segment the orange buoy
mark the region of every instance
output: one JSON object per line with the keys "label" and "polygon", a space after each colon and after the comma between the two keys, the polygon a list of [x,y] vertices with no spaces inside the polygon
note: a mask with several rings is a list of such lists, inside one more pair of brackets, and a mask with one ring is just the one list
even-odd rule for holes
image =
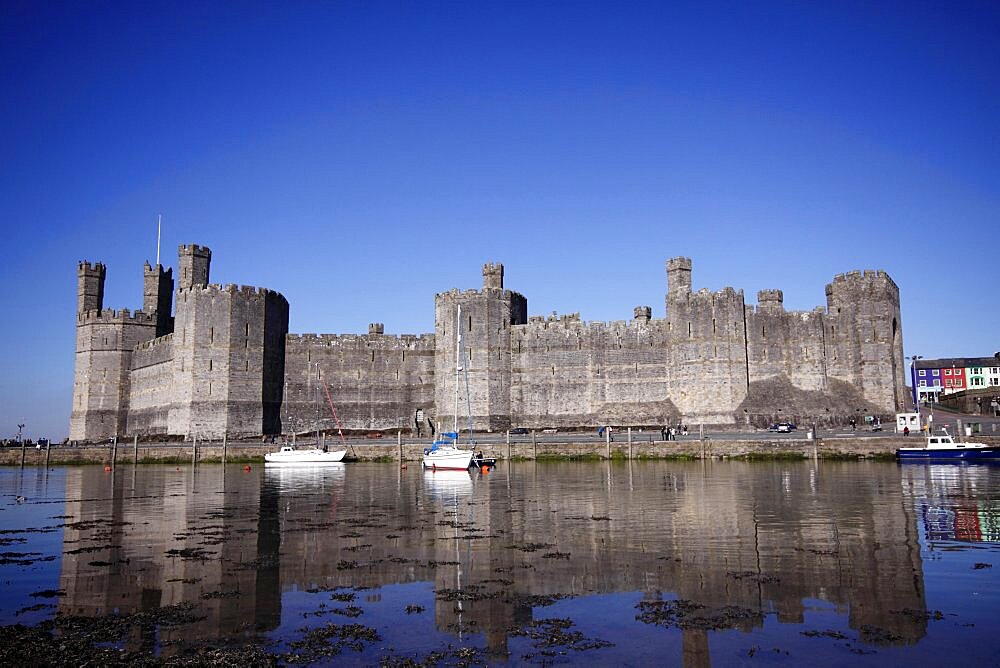
{"label": "orange buoy", "polygon": [[489,472],[489,466],[487,465],[483,465],[482,464],[481,469],[482,474],[488,474]]}
{"label": "orange buoy", "polygon": [[113,468],[109,465],[106,465],[104,468],[105,472],[110,472],[112,469]]}
{"label": "orange buoy", "polygon": [[251,467],[249,465],[245,465],[243,469],[246,473],[247,472],[251,471]]}
{"label": "orange buoy", "polygon": [[400,468],[403,469],[407,469],[407,465],[406,464],[402,464]]}

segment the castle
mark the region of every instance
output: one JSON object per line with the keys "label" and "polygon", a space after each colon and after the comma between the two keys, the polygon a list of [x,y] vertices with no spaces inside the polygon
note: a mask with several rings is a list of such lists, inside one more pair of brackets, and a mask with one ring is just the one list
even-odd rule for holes
{"label": "castle", "polygon": [[79,262],[76,354],[70,440],[95,441],[114,437],[179,436],[202,439],[250,437],[338,428],[326,399],[335,406],[341,426],[349,430],[411,430],[418,415],[450,426],[455,411],[456,326],[461,328],[473,427],[498,432],[512,427],[555,428],[664,424],[763,425],[782,420],[834,423],[867,414],[887,414],[903,407],[906,399],[898,287],[884,271],[839,273],[826,288],[827,307],[803,312],[785,312],[781,290],[760,290],[756,306],[746,304],[742,290],[692,291],[692,260],[678,256],[666,262],[665,318],[653,318],[650,306],[636,306],[629,321],[583,322],[578,314],[528,317],[526,296],[505,288],[503,264],[484,264],[482,289],[437,293],[433,334],[387,336],[381,323],[372,323],[367,334],[289,334],[289,305],[283,295],[269,289],[209,283],[211,250],[197,245],[180,245],[176,292],[172,269],[145,264],[143,309],[135,311],[103,309],[105,265]]}

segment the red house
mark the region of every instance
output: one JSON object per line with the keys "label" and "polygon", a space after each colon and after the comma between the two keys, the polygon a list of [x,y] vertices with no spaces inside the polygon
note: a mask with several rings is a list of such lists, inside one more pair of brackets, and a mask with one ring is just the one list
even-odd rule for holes
{"label": "red house", "polygon": [[945,392],[954,391],[965,389],[966,385],[965,378],[965,367],[954,367],[941,369],[943,385]]}

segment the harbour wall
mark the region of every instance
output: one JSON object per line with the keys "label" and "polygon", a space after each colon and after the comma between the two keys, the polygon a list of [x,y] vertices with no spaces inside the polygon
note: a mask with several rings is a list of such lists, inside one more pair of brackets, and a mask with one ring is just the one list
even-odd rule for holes
{"label": "harbour wall", "polygon": [[[691,438],[677,441],[649,441],[649,435],[635,434],[630,446],[625,435],[619,435],[610,446],[611,459],[655,459],[688,458],[694,459],[749,458],[773,459],[797,457],[827,459],[891,457],[898,447],[916,446],[921,440],[913,437],[866,437],[829,439],[721,440]],[[534,444],[530,439],[507,443],[480,444],[475,447],[486,456],[498,459],[608,458],[609,450],[607,442],[551,443],[539,438]],[[131,442],[120,443],[115,452],[110,445],[73,447],[55,446],[48,451],[25,448],[24,466],[79,464],[134,464],[137,454]],[[196,462],[213,463],[222,462],[224,446],[217,441],[198,444],[196,454],[190,442],[180,445],[140,443],[137,449],[139,463],[189,464],[196,455]],[[425,443],[404,442],[401,447],[396,444],[351,443],[347,456],[362,461],[398,461],[402,449],[402,462],[419,463]],[[263,454],[276,449],[276,445],[233,443],[225,447],[227,460],[233,462],[263,463]],[[0,466],[19,466],[22,460],[21,448],[5,448],[0,451]],[[1000,437],[977,437],[977,441],[1000,445]],[[331,449],[342,447],[335,442],[327,442]]]}

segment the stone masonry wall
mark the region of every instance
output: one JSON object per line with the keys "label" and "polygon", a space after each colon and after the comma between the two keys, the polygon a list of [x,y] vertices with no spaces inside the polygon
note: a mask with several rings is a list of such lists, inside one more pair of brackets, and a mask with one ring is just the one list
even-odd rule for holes
{"label": "stone masonry wall", "polygon": [[434,335],[412,335],[392,336],[373,332],[368,335],[290,334],[285,338],[286,352],[284,367],[284,398],[281,417],[284,433],[307,432],[318,428],[329,433],[337,432],[337,424],[322,387],[327,387],[343,429],[360,430],[413,429],[416,409],[423,409],[428,415],[434,411]]}
{"label": "stone masonry wall", "polygon": [[169,412],[175,406],[174,387],[174,368],[173,333],[139,344],[132,355],[130,379],[129,407],[126,434],[144,436],[168,433]]}
{"label": "stone masonry wall", "polygon": [[533,319],[529,324],[514,328],[512,339],[512,414],[518,419],[518,426],[537,428],[554,427],[593,427],[610,424],[675,424],[680,414],[670,399],[670,377],[666,362],[667,335],[665,322],[661,320],[643,320],[583,323],[577,314],[567,316]]}

